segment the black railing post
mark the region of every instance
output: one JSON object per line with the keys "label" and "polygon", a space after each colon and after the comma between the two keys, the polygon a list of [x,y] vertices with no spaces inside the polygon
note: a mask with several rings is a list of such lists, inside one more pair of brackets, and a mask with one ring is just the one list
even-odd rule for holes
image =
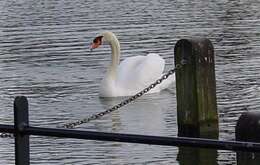
{"label": "black railing post", "polygon": [[16,97],[14,103],[14,114],[15,134],[15,161],[16,165],[29,165],[30,158],[29,153],[29,135],[22,134],[25,127],[29,125],[28,114],[28,103],[27,98],[23,96],[18,96],[20,97]]}

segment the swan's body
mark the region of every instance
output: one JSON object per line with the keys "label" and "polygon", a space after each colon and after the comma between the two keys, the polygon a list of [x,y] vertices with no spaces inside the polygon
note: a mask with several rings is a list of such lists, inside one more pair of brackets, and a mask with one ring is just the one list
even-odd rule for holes
{"label": "swan's body", "polygon": [[[106,32],[99,36],[100,42],[94,41],[91,48],[96,48],[101,44],[102,40],[107,42],[111,46],[112,54],[112,59],[111,63],[108,68],[107,72],[101,83],[100,90],[100,97],[109,97],[128,96],[133,95],[139,92],[153,83],[162,76],[164,69],[165,63],[164,59],[157,54],[152,53],[145,56],[139,56],[129,57],[124,60],[119,64],[120,52],[120,46],[119,42],[114,34],[110,32]],[[159,92],[168,87],[174,80],[174,76],[170,76],[167,80],[164,81],[148,92],[151,93]],[[99,45],[94,45],[98,43]]]}

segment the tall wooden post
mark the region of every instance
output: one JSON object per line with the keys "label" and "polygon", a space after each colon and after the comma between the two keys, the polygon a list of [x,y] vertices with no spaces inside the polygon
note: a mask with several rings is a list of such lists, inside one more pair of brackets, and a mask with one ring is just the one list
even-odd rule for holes
{"label": "tall wooden post", "polygon": [[26,135],[22,133],[24,127],[29,125],[28,114],[28,102],[26,97],[22,96],[18,97],[16,97],[14,103],[14,112],[15,132],[15,159],[16,165],[29,165],[30,158],[29,155],[29,135]]}
{"label": "tall wooden post", "polygon": [[[177,105],[178,136],[211,138],[218,138],[218,118],[216,98],[215,67],[214,69],[214,53],[213,46],[208,39],[180,39],[175,46],[174,53],[175,65],[180,64],[184,64],[181,68],[176,71],[176,83]],[[200,165],[217,164],[217,151],[215,150],[184,147],[179,147],[178,159],[181,164],[191,163]]]}
{"label": "tall wooden post", "polygon": [[176,71],[176,82],[177,104],[178,136],[198,137],[207,137],[218,138],[218,118],[216,98],[216,85],[215,78],[214,55],[213,45],[211,44],[210,40],[206,39],[181,39],[176,43],[174,51],[175,55],[175,65],[180,64],[184,62],[185,64],[182,68]]}

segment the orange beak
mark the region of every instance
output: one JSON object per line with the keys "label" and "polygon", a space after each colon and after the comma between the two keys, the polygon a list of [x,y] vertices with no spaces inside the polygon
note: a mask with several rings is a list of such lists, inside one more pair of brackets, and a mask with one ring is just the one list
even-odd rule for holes
{"label": "orange beak", "polygon": [[95,43],[93,42],[90,47],[91,50],[98,48],[101,44]]}
{"label": "orange beak", "polygon": [[90,51],[91,50],[98,48],[102,43],[102,37],[104,36],[98,36],[100,37],[96,37],[93,41],[90,47]]}

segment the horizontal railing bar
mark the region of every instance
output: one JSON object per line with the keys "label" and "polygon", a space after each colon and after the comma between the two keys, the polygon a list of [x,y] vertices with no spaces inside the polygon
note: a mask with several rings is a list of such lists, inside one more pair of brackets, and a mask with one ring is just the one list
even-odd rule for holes
{"label": "horizontal railing bar", "polygon": [[260,152],[260,143],[247,142],[233,141],[224,141],[209,139],[196,138],[180,137],[169,137],[155,136],[139,135],[131,134],[111,133],[99,132],[89,131],[71,130],[63,129],[47,128],[31,127],[26,128],[24,133],[29,134],[45,136],[63,137],[70,138],[85,139],[90,140],[113,141],[118,142],[137,143],[155,145],[178,146],[194,147],[207,148],[222,149],[224,150],[243,151]]}
{"label": "horizontal railing bar", "polygon": [[[73,130],[53,128],[49,128],[31,127],[32,126],[23,128],[23,133],[26,134],[31,135],[48,136],[66,138],[71,138],[91,140],[108,141],[120,142],[135,143],[155,145],[174,146],[180,146],[191,147],[204,148],[219,149],[226,150],[241,151],[256,152],[260,152],[260,143],[249,142],[233,141],[223,141],[211,139],[196,138],[182,137],[169,137],[155,136],[141,135],[131,134],[111,133],[101,132],[89,131]],[[0,125],[0,131],[3,132],[10,132],[8,133],[14,132],[13,126],[4,125]]]}
{"label": "horizontal railing bar", "polygon": [[11,125],[0,124],[0,132],[9,133],[14,133],[15,131],[14,132],[14,127],[15,126]]}

